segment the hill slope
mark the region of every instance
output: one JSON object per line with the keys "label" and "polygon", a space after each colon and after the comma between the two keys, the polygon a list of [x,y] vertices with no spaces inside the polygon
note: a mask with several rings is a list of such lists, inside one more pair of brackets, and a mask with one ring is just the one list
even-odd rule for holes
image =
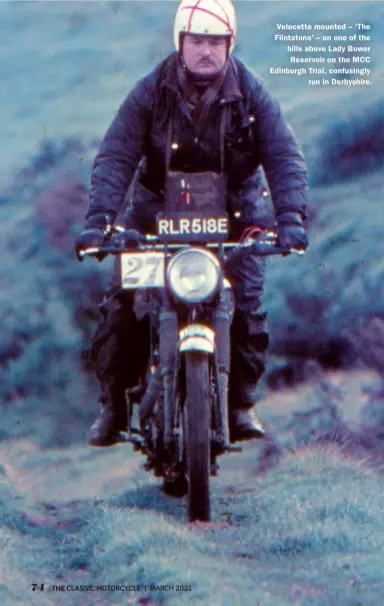
{"label": "hill slope", "polygon": [[[367,401],[363,390],[378,379],[362,372],[354,379],[346,372],[327,379],[328,398],[318,399],[325,380],[307,384],[300,390],[287,390],[266,398],[259,409],[272,437],[266,444],[246,444],[243,453],[221,458],[218,478],[212,479],[212,523],[187,525],[185,499],[174,499],[159,492],[159,481],[138,467],[142,459],[123,445],[108,449],[77,448],[42,450],[29,441],[4,443],[0,451],[3,463],[0,518],[2,589],[5,604],[75,604],[81,605],[121,603],[136,604],[257,605],[342,606],[378,606],[383,590],[382,564],[383,552],[383,456],[362,440],[361,426]],[[327,434],[332,391],[338,393],[338,423],[333,422],[333,430],[344,425],[343,441],[337,440],[337,430]],[[94,586],[94,591],[54,593],[51,585]],[[115,586],[144,585],[140,592],[117,591]],[[37,596],[31,592],[31,584],[45,582],[45,592]],[[188,586],[188,591],[181,593],[175,589],[180,584]]]}

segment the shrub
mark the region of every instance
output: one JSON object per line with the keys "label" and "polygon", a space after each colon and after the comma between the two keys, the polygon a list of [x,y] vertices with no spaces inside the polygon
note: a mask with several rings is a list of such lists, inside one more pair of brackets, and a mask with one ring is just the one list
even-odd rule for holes
{"label": "shrub", "polygon": [[81,264],[77,262],[74,251],[75,238],[82,225],[87,206],[87,191],[86,182],[90,169],[89,147],[81,141],[69,140],[58,143],[46,140],[7,192],[7,203],[12,212],[11,219],[5,231],[2,270],[5,288],[0,304],[0,319],[4,328],[0,356],[3,373],[0,389],[3,437],[33,434],[41,444],[65,444],[84,439],[84,432],[95,412],[97,397],[96,381],[90,375],[81,353],[88,348],[97,316],[97,304],[101,299],[108,275],[108,262],[100,265],[95,261]]}
{"label": "shrub", "polygon": [[312,185],[319,186],[340,182],[376,170],[384,164],[384,101],[380,100],[370,106],[366,106],[351,114],[346,118],[337,118],[330,123],[318,141],[318,157],[312,173]]}
{"label": "shrub", "polygon": [[381,376],[384,381],[384,318],[377,316],[373,316],[372,318],[361,321],[356,329],[350,329],[348,333],[350,345],[354,348],[356,354],[366,365],[375,369]]}
{"label": "shrub", "polygon": [[36,204],[36,210],[37,220],[43,225],[47,240],[47,244],[61,252],[67,252],[73,249],[75,236],[75,227],[79,225],[83,219],[86,211],[87,191],[83,183],[77,180],[73,175],[69,174],[63,183],[59,183],[44,191]]}

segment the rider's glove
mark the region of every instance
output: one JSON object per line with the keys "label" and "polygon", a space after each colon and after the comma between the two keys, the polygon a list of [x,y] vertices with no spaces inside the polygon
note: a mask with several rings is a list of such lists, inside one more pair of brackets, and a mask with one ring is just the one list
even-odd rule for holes
{"label": "rider's glove", "polygon": [[[98,248],[105,245],[106,237],[111,233],[111,219],[109,215],[101,214],[96,214],[89,218],[85,227],[78,237],[75,244],[75,250],[77,258],[80,262],[84,259],[81,253],[93,248]],[[101,261],[106,255],[98,255],[98,260]]]}
{"label": "rider's glove", "polygon": [[300,212],[290,212],[286,211],[277,216],[278,228],[278,245],[283,248],[305,250],[308,246],[308,239],[306,231],[303,224],[303,219]]}

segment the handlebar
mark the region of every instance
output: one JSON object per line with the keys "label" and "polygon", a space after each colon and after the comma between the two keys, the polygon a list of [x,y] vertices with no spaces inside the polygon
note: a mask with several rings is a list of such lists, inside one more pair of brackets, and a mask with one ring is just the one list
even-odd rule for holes
{"label": "handlebar", "polygon": [[[114,255],[132,252],[161,251],[166,247],[171,250],[189,248],[195,243],[188,243],[160,242],[158,237],[154,235],[144,235],[140,234],[140,238],[136,238],[136,244],[130,246],[126,244],[122,238],[131,230],[124,231],[120,229],[119,231],[115,231],[109,238],[111,245],[90,248],[79,253],[83,258],[84,256]],[[277,237],[277,233],[269,230],[260,237],[255,238],[249,237],[244,242],[209,242],[204,246],[209,249],[218,249],[221,247],[225,250],[232,250],[244,248],[249,248],[251,253],[261,256],[284,255],[296,254],[302,256],[306,251],[292,248],[291,249],[276,246]]]}

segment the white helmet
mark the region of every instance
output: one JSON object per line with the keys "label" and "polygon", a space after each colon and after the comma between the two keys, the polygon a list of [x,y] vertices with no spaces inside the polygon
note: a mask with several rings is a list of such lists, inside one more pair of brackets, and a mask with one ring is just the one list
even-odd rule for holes
{"label": "white helmet", "polygon": [[180,34],[186,33],[197,34],[202,34],[216,36],[226,36],[230,38],[229,52],[232,52],[235,45],[236,33],[236,17],[234,8],[231,0],[183,0],[178,8],[175,19],[174,28],[174,43],[177,50],[180,51]]}

